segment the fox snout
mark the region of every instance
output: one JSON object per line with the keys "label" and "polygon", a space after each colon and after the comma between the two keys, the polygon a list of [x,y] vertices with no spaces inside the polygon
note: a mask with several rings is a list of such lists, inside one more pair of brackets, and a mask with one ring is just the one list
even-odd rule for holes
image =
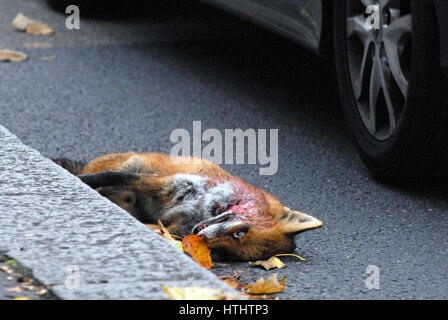
{"label": "fox snout", "polygon": [[295,235],[305,231],[321,227],[323,225],[322,221],[306,214],[285,208],[285,213],[278,220],[270,221],[261,217],[251,221],[243,219],[243,217],[232,213],[224,213],[218,216],[204,221],[198,224],[193,228],[192,232],[200,236],[206,241],[207,245],[214,253],[214,257],[220,260],[245,260],[266,259],[278,254],[292,252],[295,248]]}
{"label": "fox snout", "polygon": [[201,222],[195,225],[192,230],[192,233],[202,237],[206,240],[207,239],[215,238],[228,230],[234,219],[234,215],[231,213],[223,213],[223,214]]}

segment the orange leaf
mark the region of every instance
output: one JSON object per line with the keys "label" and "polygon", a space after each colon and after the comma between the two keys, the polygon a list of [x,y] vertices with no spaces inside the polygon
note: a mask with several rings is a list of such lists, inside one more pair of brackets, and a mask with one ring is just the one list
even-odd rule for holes
{"label": "orange leaf", "polygon": [[210,250],[203,239],[196,235],[192,234],[183,238],[182,242],[182,246],[185,252],[189,254],[195,261],[203,267],[207,269],[211,269],[214,265],[211,258],[210,254]]}
{"label": "orange leaf", "polygon": [[274,274],[270,276],[267,281],[264,277],[263,277],[259,279],[254,283],[246,286],[248,294],[263,294],[276,293],[284,291],[286,288],[285,284],[286,278],[287,277],[283,277],[280,282],[279,284],[278,280],[277,275],[275,272]]}

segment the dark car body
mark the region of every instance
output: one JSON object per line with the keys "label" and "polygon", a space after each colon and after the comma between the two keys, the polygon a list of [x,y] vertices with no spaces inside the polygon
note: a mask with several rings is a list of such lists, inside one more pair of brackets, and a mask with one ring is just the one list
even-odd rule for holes
{"label": "dark car body", "polygon": [[[298,42],[305,47],[323,56],[330,56],[332,53],[332,22],[333,16],[332,12],[333,4],[333,0],[201,0],[249,19]],[[438,19],[441,42],[441,63],[445,70],[448,66],[448,20],[442,18],[448,16],[448,1],[444,0],[434,0],[434,5],[438,14]]]}

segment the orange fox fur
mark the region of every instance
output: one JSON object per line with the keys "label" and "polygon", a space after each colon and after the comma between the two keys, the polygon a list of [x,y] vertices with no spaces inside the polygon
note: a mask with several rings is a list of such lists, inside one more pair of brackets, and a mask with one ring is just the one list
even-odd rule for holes
{"label": "orange fox fur", "polygon": [[267,258],[279,253],[289,252],[295,248],[294,236],[300,232],[322,226],[322,222],[311,216],[292,210],[285,206],[276,198],[260,188],[255,187],[232,175],[216,164],[208,161],[191,157],[174,157],[169,155],[156,153],[142,154],[131,152],[100,156],[94,159],[81,169],[79,177],[96,190],[144,222],[156,224],[159,218],[171,233],[183,236],[190,233],[195,233],[204,238],[207,244],[221,259],[248,260]]}

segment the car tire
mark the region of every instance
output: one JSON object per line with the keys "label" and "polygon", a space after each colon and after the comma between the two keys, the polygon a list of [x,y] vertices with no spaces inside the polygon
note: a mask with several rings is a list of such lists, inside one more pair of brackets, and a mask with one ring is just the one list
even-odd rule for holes
{"label": "car tire", "polygon": [[361,21],[367,21],[366,6],[372,3],[387,3],[387,1],[353,0],[334,0],[334,41],[336,70],[342,107],[347,127],[362,158],[369,169],[377,178],[391,183],[428,182],[446,178],[448,165],[447,98],[447,87],[440,68],[440,47],[436,15],[432,0],[413,0],[389,1],[387,6],[378,5],[379,18],[379,29],[370,29]]}

